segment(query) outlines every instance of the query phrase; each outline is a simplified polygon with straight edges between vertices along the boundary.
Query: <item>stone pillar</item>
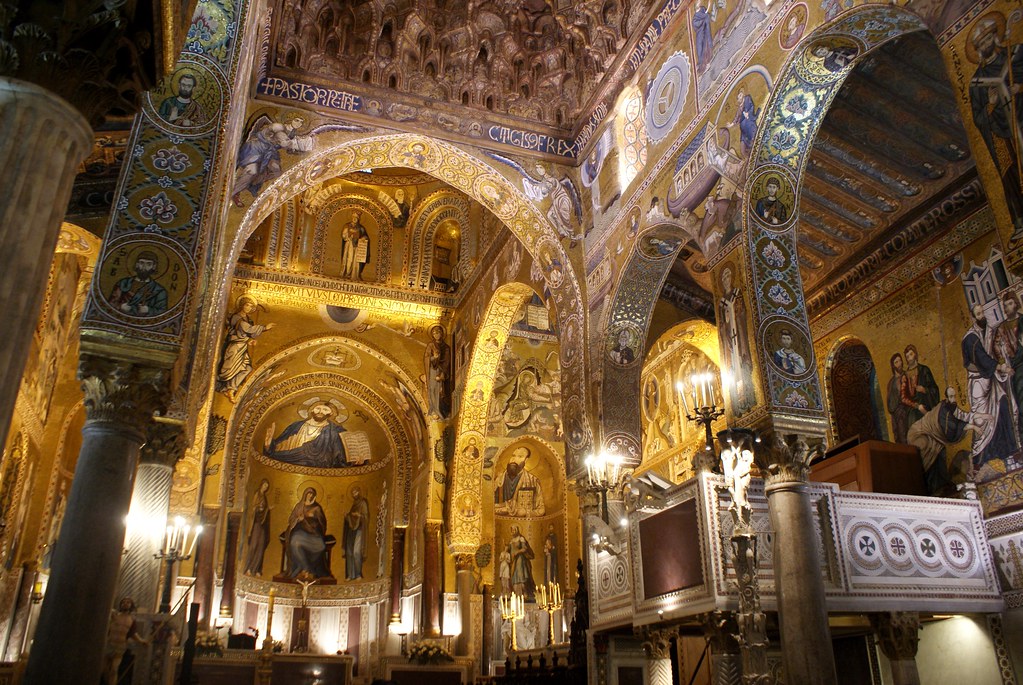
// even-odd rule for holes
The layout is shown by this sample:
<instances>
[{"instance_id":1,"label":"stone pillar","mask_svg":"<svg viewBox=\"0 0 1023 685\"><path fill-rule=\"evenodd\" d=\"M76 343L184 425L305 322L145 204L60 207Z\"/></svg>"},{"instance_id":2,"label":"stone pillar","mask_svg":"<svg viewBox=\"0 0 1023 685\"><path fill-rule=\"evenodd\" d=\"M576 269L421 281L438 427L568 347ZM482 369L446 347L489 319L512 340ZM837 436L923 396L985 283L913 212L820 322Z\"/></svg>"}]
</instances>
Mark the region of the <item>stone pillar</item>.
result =
<instances>
[{"instance_id":1,"label":"stone pillar","mask_svg":"<svg viewBox=\"0 0 1023 685\"><path fill-rule=\"evenodd\" d=\"M241 526L241 514L237 512L228 513L223 568L223 583L219 611L219 616L223 618L233 618L233 609L235 597L236 561L238 554L239 533Z\"/></svg>"},{"instance_id":2,"label":"stone pillar","mask_svg":"<svg viewBox=\"0 0 1023 685\"><path fill-rule=\"evenodd\" d=\"M108 624L115 593L125 533L124 519L128 512L139 453L154 411L163 408L169 395L167 371L128 362L109 360L83 354L78 371L85 397L86 418L81 448L60 535L60 544L55 547L49 582L23 682L27 685L45 685L75 682L98 683L103 663Z\"/></svg>"},{"instance_id":3,"label":"stone pillar","mask_svg":"<svg viewBox=\"0 0 1023 685\"><path fill-rule=\"evenodd\" d=\"M647 685L672 685L673 681L671 654L672 640L677 634L677 630L673 628L661 628L659 629L645 629L642 633L643 645L647 660Z\"/></svg>"},{"instance_id":4,"label":"stone pillar","mask_svg":"<svg viewBox=\"0 0 1023 685\"><path fill-rule=\"evenodd\" d=\"M894 685L920 685L920 677L915 659L919 640L918 634L921 627L918 612L870 613L870 622L876 634L882 651L890 661Z\"/></svg>"},{"instance_id":5,"label":"stone pillar","mask_svg":"<svg viewBox=\"0 0 1023 685\"><path fill-rule=\"evenodd\" d=\"M457 554L455 558L456 574L456 584L461 624L460 631L455 647L457 656L469 656L471 637L473 633L473 628L471 612L471 597L473 586L473 579L472 572L474 565L474 556L470 554Z\"/></svg>"},{"instance_id":6,"label":"stone pillar","mask_svg":"<svg viewBox=\"0 0 1023 685\"><path fill-rule=\"evenodd\" d=\"M422 603L423 637L434 638L440 637L442 633L441 618L442 567L441 536L442 523L432 521L425 523L424 567L423 596Z\"/></svg>"},{"instance_id":7,"label":"stone pillar","mask_svg":"<svg viewBox=\"0 0 1023 685\"><path fill-rule=\"evenodd\" d=\"M771 527L774 533L774 570L784 667L787 682L803 685L833 685L836 681L836 672L825 601L822 567L807 480L809 463L820 450L819 444L813 450L802 437L795 435L775 436L765 441L766 447L761 457L768 470L765 486Z\"/></svg>"},{"instance_id":8,"label":"stone pillar","mask_svg":"<svg viewBox=\"0 0 1023 685\"><path fill-rule=\"evenodd\" d=\"M401 622L401 601L403 585L404 565L404 546L406 529L402 527L395 527L392 532L392 550L390 586L390 604L391 608L390 623L396 624Z\"/></svg>"},{"instance_id":9,"label":"stone pillar","mask_svg":"<svg viewBox=\"0 0 1023 685\"><path fill-rule=\"evenodd\" d=\"M710 644L711 682L715 685L742 685L742 673L740 649L736 637L740 631L735 616L732 612L715 611L706 615L704 619L704 631Z\"/></svg>"},{"instance_id":10,"label":"stone pillar","mask_svg":"<svg viewBox=\"0 0 1023 685\"><path fill-rule=\"evenodd\" d=\"M3 135L0 139L0 217L0 302L4 303L5 333L0 339L0 445L4 444L29 349L44 295L62 220L65 214L78 166L92 149L94 133L81 114L63 99L40 86L0 76L0 119Z\"/></svg>"},{"instance_id":11,"label":"stone pillar","mask_svg":"<svg viewBox=\"0 0 1023 685\"><path fill-rule=\"evenodd\" d=\"M209 628L212 611L212 604L215 585L214 573L216 548L217 528L219 521L219 509L215 507L203 507L201 518L201 522L204 528L203 534L199 537L193 559L195 582L192 601L200 605L199 619L201 627L205 630Z\"/></svg>"},{"instance_id":12,"label":"stone pillar","mask_svg":"<svg viewBox=\"0 0 1023 685\"><path fill-rule=\"evenodd\" d=\"M159 598L158 594L163 562L153 556L160 551L167 522L173 479L174 465L184 451L184 437L182 426L179 422L159 420L150 424L146 442L142 448L129 511L129 521L125 544L126 553L121 564L116 597L133 597L141 612L156 612Z\"/></svg>"}]
</instances>

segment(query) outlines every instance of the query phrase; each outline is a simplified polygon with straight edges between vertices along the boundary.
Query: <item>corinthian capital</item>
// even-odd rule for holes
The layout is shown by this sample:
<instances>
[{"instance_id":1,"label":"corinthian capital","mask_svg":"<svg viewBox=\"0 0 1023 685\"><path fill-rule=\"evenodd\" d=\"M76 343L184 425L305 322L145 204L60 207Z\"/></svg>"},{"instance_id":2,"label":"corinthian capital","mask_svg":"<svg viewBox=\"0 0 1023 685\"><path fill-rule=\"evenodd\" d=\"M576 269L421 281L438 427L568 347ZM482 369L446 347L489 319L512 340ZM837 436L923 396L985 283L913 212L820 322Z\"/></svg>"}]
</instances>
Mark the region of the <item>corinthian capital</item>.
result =
<instances>
[{"instance_id":1,"label":"corinthian capital","mask_svg":"<svg viewBox=\"0 0 1023 685\"><path fill-rule=\"evenodd\" d=\"M144 435L152 421L153 413L164 409L170 397L169 382L169 370L142 365L136 362L110 359L83 353L79 363L78 375L85 398L84 402L88 421L121 424Z\"/></svg>"},{"instance_id":2,"label":"corinthian capital","mask_svg":"<svg viewBox=\"0 0 1023 685\"><path fill-rule=\"evenodd\" d=\"M671 641L677 634L677 628L671 627L669 628L648 628L640 630L639 635L643 641L643 646L648 658L653 659L669 659L671 654Z\"/></svg>"},{"instance_id":3,"label":"corinthian capital","mask_svg":"<svg viewBox=\"0 0 1023 685\"><path fill-rule=\"evenodd\" d=\"M146 441L141 450L140 459L143 463L157 464L172 467L183 455L185 447L185 438L183 425L179 422L157 420L150 422L147 428Z\"/></svg>"},{"instance_id":4,"label":"corinthian capital","mask_svg":"<svg viewBox=\"0 0 1023 685\"><path fill-rule=\"evenodd\" d=\"M757 456L758 465L767 472L766 485L788 482L807 482L810 463L823 454L824 448L823 442L819 439L808 440L797 434L775 435L762 442L762 447Z\"/></svg>"}]
</instances>

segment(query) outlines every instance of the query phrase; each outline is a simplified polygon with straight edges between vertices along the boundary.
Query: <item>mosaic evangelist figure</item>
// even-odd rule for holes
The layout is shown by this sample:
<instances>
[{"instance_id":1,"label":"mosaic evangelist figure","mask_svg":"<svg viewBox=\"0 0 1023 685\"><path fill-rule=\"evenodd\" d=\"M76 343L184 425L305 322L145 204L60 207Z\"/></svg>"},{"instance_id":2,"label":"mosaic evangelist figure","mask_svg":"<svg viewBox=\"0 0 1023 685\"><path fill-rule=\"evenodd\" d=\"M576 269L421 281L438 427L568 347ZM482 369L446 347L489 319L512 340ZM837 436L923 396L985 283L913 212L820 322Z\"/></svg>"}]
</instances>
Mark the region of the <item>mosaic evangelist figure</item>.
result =
<instances>
[{"instance_id":1,"label":"mosaic evangelist figure","mask_svg":"<svg viewBox=\"0 0 1023 685\"><path fill-rule=\"evenodd\" d=\"M275 327L276 323L256 324L251 315L258 310L259 306L255 299L247 295L243 295L238 300L235 310L226 322L227 333L222 350L221 361L217 374L216 390L224 393L231 402L235 402L237 392L252 370L250 347L259 336Z\"/></svg>"},{"instance_id":2,"label":"mosaic evangelist figure","mask_svg":"<svg viewBox=\"0 0 1023 685\"><path fill-rule=\"evenodd\" d=\"M302 466L321 468L334 468L347 466L346 449L341 435L345 430L343 423L347 416L339 417L337 424L332 420L335 416L335 407L325 402L317 402L309 409L307 418L301 419L290 424L278 436L273 436L276 425L272 422L265 435L264 455L282 462Z\"/></svg>"}]
</instances>

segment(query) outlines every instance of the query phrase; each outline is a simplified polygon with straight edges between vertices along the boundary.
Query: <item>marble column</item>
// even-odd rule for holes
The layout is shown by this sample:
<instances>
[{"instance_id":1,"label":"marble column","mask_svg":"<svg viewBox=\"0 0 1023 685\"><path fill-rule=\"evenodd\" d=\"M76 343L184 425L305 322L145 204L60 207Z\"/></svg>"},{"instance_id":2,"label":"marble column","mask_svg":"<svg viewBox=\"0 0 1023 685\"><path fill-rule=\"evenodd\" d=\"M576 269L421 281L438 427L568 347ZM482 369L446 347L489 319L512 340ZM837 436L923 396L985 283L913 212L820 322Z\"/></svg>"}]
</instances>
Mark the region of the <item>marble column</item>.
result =
<instances>
[{"instance_id":1,"label":"marble column","mask_svg":"<svg viewBox=\"0 0 1023 685\"><path fill-rule=\"evenodd\" d=\"M236 563L238 554L239 534L241 527L241 514L237 512L232 512L227 515L223 571L223 582L219 610L219 617L224 618L232 618L235 598Z\"/></svg>"},{"instance_id":2,"label":"marble column","mask_svg":"<svg viewBox=\"0 0 1023 685\"><path fill-rule=\"evenodd\" d=\"M391 609L390 624L396 624L401 623L401 601L403 585L404 565L404 546L406 529L402 527L397 527L392 530L392 554L390 576L390 605Z\"/></svg>"},{"instance_id":3,"label":"marble column","mask_svg":"<svg viewBox=\"0 0 1023 685\"><path fill-rule=\"evenodd\" d=\"M441 523L432 521L425 523L424 573L422 607L422 617L423 621L422 632L424 637L433 638L440 637L442 633L441 618L441 603L443 564L441 545Z\"/></svg>"},{"instance_id":4,"label":"marble column","mask_svg":"<svg viewBox=\"0 0 1023 685\"><path fill-rule=\"evenodd\" d=\"M168 516L173 479L174 465L182 455L185 445L182 423L162 420L150 423L146 441L142 448L131 500L125 546L126 552L120 568L117 597L132 597L141 612L155 612L158 605L158 594L163 562L153 556L160 550Z\"/></svg>"},{"instance_id":5,"label":"marble column","mask_svg":"<svg viewBox=\"0 0 1023 685\"><path fill-rule=\"evenodd\" d=\"M213 596L215 589L215 561L217 532L219 523L220 510L216 507L202 507L201 522L204 528L204 533L199 537L193 559L193 571L195 578L192 601L200 606L199 619L201 628L206 630L211 626Z\"/></svg>"},{"instance_id":6,"label":"marble column","mask_svg":"<svg viewBox=\"0 0 1023 685\"><path fill-rule=\"evenodd\" d=\"M894 685L920 685L920 677L915 659L918 645L920 625L918 612L892 612L869 614L870 622L876 634L882 651L890 662Z\"/></svg>"},{"instance_id":7,"label":"marble column","mask_svg":"<svg viewBox=\"0 0 1023 685\"><path fill-rule=\"evenodd\" d=\"M677 635L677 630L673 628L659 628L653 629L649 628L643 630L641 634L647 661L647 685L672 685L673 679L671 656L672 641Z\"/></svg>"},{"instance_id":8,"label":"marble column","mask_svg":"<svg viewBox=\"0 0 1023 685\"><path fill-rule=\"evenodd\" d=\"M23 682L27 685L47 685L72 682L93 683L100 681L108 624L115 593L125 534L124 518L128 512L139 454L154 412L163 408L169 395L167 371L124 361L108 360L83 353L78 370L85 396L86 421L82 433L82 443L60 536L61 543L55 547L50 576Z\"/></svg>"},{"instance_id":9,"label":"marble column","mask_svg":"<svg viewBox=\"0 0 1023 685\"><path fill-rule=\"evenodd\" d=\"M455 647L457 656L469 656L473 627L471 612L471 597L473 586L473 577L472 573L475 563L473 554L455 554L456 580L456 585L461 624L460 631Z\"/></svg>"},{"instance_id":10,"label":"marble column","mask_svg":"<svg viewBox=\"0 0 1023 685\"><path fill-rule=\"evenodd\" d=\"M768 474L765 485L771 528L774 533L773 552L776 590L784 666L787 682L803 685L833 685L837 679L824 593L823 562L818 551L818 540L807 480L810 461L820 452L820 444L812 448L798 435L774 436L764 440L759 460L767 466Z\"/></svg>"},{"instance_id":11,"label":"marble column","mask_svg":"<svg viewBox=\"0 0 1023 685\"><path fill-rule=\"evenodd\" d=\"M739 633L739 629L734 613L730 612L715 611L706 615L704 619L704 632L710 644L711 682L715 685L742 685L742 674L740 648L736 637Z\"/></svg>"},{"instance_id":12,"label":"marble column","mask_svg":"<svg viewBox=\"0 0 1023 685\"><path fill-rule=\"evenodd\" d=\"M4 306L5 333L0 339L0 445L5 444L7 432L36 323L45 293L54 251L78 166L93 148L93 133L86 120L74 107L50 91L23 81L0 77L0 183L0 300Z\"/></svg>"}]
</instances>

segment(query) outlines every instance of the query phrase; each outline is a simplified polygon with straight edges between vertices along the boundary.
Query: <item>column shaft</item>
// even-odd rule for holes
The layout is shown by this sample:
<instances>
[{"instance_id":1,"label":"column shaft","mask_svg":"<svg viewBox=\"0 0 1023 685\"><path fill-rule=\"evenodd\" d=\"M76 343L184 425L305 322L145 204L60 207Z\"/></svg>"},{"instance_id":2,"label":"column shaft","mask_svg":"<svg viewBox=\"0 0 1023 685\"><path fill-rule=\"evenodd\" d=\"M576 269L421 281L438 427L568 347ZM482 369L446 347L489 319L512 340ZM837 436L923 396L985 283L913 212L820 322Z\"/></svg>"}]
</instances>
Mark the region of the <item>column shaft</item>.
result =
<instances>
[{"instance_id":1,"label":"column shaft","mask_svg":"<svg viewBox=\"0 0 1023 685\"><path fill-rule=\"evenodd\" d=\"M422 607L423 611L423 633L425 637L440 637L442 633L441 626L441 609L440 602L442 587L441 522L426 522L425 527L424 572Z\"/></svg>"},{"instance_id":2,"label":"column shaft","mask_svg":"<svg viewBox=\"0 0 1023 685\"><path fill-rule=\"evenodd\" d=\"M809 493L805 482L785 481L766 485L766 490L771 526L774 533L774 561L783 657L787 681L804 685L830 685L836 682L836 673L824 596L824 584Z\"/></svg>"},{"instance_id":3,"label":"column shaft","mask_svg":"<svg viewBox=\"0 0 1023 685\"><path fill-rule=\"evenodd\" d=\"M473 630L471 611L471 595L473 587L473 581L472 570L475 558L469 554L458 554L456 558L456 585L458 596L458 603L461 622L460 633L456 642L456 656L468 656Z\"/></svg>"},{"instance_id":4,"label":"column shaft","mask_svg":"<svg viewBox=\"0 0 1023 685\"><path fill-rule=\"evenodd\" d=\"M199 538L194 557L194 568L195 582L192 601L200 606L199 620L203 629L208 629L210 624L212 603L215 583L214 576L217 530L219 515L219 510L213 507L203 507L202 522L205 532Z\"/></svg>"},{"instance_id":5,"label":"column shaft","mask_svg":"<svg viewBox=\"0 0 1023 685\"><path fill-rule=\"evenodd\" d=\"M0 339L0 445L4 445L26 359L42 301L57 240L78 166L92 148L93 133L83 116L64 100L44 89L29 83L0 77L0 126L5 133L0 139L0 256L0 302L4 303L5 333Z\"/></svg>"},{"instance_id":6,"label":"column shaft","mask_svg":"<svg viewBox=\"0 0 1023 685\"><path fill-rule=\"evenodd\" d=\"M156 463L141 463L138 468L129 511L129 523L125 543L126 553L121 565L118 584L117 597L132 597L141 611L148 612L156 611L161 569L161 561L153 556L160 550L162 540L161 531L165 529L173 481L173 466Z\"/></svg>"},{"instance_id":7,"label":"column shaft","mask_svg":"<svg viewBox=\"0 0 1023 685\"><path fill-rule=\"evenodd\" d=\"M124 519L131 497L132 481L143 437L141 433L116 424L88 421L83 429L83 440L60 537L60 544L55 547L51 574L24 680L28 684L42 685L73 682L94 683L99 681L104 658L104 650L125 533Z\"/></svg>"},{"instance_id":8,"label":"column shaft","mask_svg":"<svg viewBox=\"0 0 1023 685\"><path fill-rule=\"evenodd\" d=\"M396 623L401 621L401 595L403 587L405 528L401 527L395 527L392 533L392 550L390 586L390 602L391 610L390 623Z\"/></svg>"},{"instance_id":9,"label":"column shaft","mask_svg":"<svg viewBox=\"0 0 1023 685\"><path fill-rule=\"evenodd\" d=\"M236 570L236 562L238 551L239 532L241 525L241 513L234 512L228 514L223 569L223 584L219 609L219 617L233 617Z\"/></svg>"}]
</instances>

